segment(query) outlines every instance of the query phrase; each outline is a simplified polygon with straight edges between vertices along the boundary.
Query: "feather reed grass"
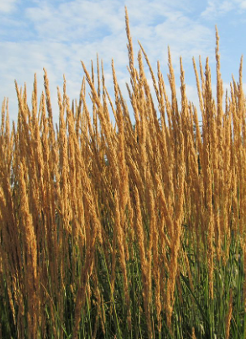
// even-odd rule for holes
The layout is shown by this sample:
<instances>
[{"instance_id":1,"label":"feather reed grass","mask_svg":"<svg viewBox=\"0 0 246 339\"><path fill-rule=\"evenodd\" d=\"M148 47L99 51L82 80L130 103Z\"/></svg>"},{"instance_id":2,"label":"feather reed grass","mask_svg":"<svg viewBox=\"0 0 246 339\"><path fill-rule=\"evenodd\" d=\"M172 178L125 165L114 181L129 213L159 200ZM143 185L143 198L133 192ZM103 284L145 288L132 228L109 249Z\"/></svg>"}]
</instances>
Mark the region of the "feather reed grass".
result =
<instances>
[{"instance_id":1,"label":"feather reed grass","mask_svg":"<svg viewBox=\"0 0 246 339\"><path fill-rule=\"evenodd\" d=\"M168 78L171 94L169 99L159 61L156 77L142 44L135 60L129 25L129 18L126 10L126 29L128 44L130 82L127 86L134 122L118 83L115 68L112 61L114 100L110 97L105 84L103 65L97 56L96 68L92 63L90 71L82 64L85 75L82 81L79 100L71 103L67 95L65 76L62 92L58 89L59 124L54 127L47 70L44 70L44 88L38 105L36 75L34 79L31 110L27 103L27 93L16 85L19 108L17 125L10 126L7 99L3 101L1 113L0 144L0 338L7 338L230 338L245 338L246 272L245 226L246 194L246 151L245 100L242 77L242 59L240 65L238 83L232 78L230 94L226 93L223 107L223 85L220 69L219 36L216 28L217 91L215 99L212 92L211 70L207 59L204 69L199 59L199 71L193 58L193 63L199 101L199 109L188 101L185 82L185 72L180 58L180 81L181 103L177 98L177 89L170 50L168 50ZM148 67L154 89L152 94L143 63ZM92 104L92 113L88 108L86 96L88 90ZM110 119L110 110L114 114L115 126ZM198 109L202 117L202 124L198 119Z\"/></svg>"}]
</instances>

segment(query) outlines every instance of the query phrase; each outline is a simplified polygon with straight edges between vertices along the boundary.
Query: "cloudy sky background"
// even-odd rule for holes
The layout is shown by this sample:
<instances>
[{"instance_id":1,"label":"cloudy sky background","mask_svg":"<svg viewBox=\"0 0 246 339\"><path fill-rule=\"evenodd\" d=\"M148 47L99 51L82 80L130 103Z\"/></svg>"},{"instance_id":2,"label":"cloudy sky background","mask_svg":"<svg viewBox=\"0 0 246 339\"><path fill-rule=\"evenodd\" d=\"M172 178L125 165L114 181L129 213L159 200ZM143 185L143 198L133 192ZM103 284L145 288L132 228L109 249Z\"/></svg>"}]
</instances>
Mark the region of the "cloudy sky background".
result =
<instances>
[{"instance_id":1,"label":"cloudy sky background","mask_svg":"<svg viewBox=\"0 0 246 339\"><path fill-rule=\"evenodd\" d=\"M213 1L181 0L86 0L7 0L0 0L0 97L1 103L5 96L9 98L10 120L17 120L17 101L14 83L15 78L20 86L27 85L28 100L30 103L34 74L37 74L39 96L43 89L43 67L47 68L50 84L54 116L54 120L58 121L58 110L56 92L56 86L62 87L64 73L67 81L67 91L71 100L78 98L83 74L80 59L89 69L91 60L95 62L97 53L104 62L107 88L112 91L111 64L111 59L114 59L117 76L123 92L126 97L125 83L130 81L127 70L128 59L127 55L124 13L124 5L128 8L131 31L136 56L138 51L138 39L144 47L155 70L157 60L161 62L161 67L167 83L167 47L170 46L177 84L179 87L179 57L182 56L187 86L187 93L190 100L197 103L195 80L192 64L192 57L196 57L197 63L200 54L204 65L207 56L209 57L214 85L216 80L215 75L215 24L218 28L220 37L221 71L225 87L229 86L232 73L238 81L238 71L241 54L245 54L246 44L246 0Z\"/></svg>"}]
</instances>

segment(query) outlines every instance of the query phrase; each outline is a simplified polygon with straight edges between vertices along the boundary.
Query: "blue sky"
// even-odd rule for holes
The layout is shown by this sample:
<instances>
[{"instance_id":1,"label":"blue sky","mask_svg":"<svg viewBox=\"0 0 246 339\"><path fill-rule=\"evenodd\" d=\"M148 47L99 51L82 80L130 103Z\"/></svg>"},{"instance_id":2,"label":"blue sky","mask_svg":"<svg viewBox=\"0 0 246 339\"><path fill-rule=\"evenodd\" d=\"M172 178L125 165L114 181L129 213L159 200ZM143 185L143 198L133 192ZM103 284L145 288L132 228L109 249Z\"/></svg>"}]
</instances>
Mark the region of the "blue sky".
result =
<instances>
[{"instance_id":1,"label":"blue sky","mask_svg":"<svg viewBox=\"0 0 246 339\"><path fill-rule=\"evenodd\" d=\"M28 97L30 103L34 73L37 73L39 96L43 89L43 67L47 68L50 84L54 116L58 121L58 110L56 92L56 86L62 87L63 73L67 80L67 91L71 100L78 98L83 73L80 61L82 60L89 69L91 60L96 61L96 53L103 59L107 86L112 91L111 61L113 57L119 83L126 98L127 94L125 83L130 81L126 67L128 63L125 30L124 5L128 8L131 31L136 56L139 48L137 40L140 41L148 55L154 69L156 69L156 61L160 61L163 73L167 83L167 47L170 46L176 77L177 86L179 86L179 57L182 56L187 86L188 99L198 104L192 61L193 56L198 60L200 54L204 65L207 56L209 57L213 80L215 90L215 24L218 28L220 37L221 71L225 88L229 88L232 73L238 81L238 71L241 54L245 54L246 44L246 0L216 0L212 1L182 0L93 0L89 1L79 0L68 1L62 0L0 0L0 100L9 97L10 119L15 121L17 117L17 101L14 83L15 78L20 86L27 85Z\"/></svg>"}]
</instances>

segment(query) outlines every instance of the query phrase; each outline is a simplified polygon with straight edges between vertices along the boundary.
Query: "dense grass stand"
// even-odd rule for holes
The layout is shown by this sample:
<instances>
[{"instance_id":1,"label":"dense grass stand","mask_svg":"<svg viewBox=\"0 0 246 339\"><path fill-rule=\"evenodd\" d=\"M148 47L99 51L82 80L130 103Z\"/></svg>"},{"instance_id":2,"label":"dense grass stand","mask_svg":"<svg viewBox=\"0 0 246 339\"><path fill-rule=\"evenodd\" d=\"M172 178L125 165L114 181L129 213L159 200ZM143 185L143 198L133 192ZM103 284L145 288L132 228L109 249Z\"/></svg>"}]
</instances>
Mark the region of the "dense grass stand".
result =
<instances>
[{"instance_id":1,"label":"dense grass stand","mask_svg":"<svg viewBox=\"0 0 246 339\"><path fill-rule=\"evenodd\" d=\"M32 107L28 108L26 88L22 90L16 85L19 107L17 125L9 126L7 101L3 101L0 137L0 338L133 338L212 338L245 338L246 272L246 110L243 89L241 61L238 84L233 78L230 92L223 96L223 86L220 73L219 38L216 31L217 88L215 100L212 93L210 67L207 59L204 70L200 60L199 71L193 59L202 121L199 126L197 108L187 98L182 60L180 60L181 105L177 101L175 79L169 50L168 75L171 97L167 93L159 61L156 78L141 44L135 63L127 13L126 28L128 42L130 85L127 85L131 108L128 108L118 85L113 62L114 101L110 98L105 83L103 68L97 59L96 72L89 72L82 63L85 74L82 84L79 101L68 102L65 77L62 94L58 88L59 124L54 126L47 73L44 72L44 91L38 104L36 76L32 96ZM88 111L86 99L86 83L89 87L93 112ZM152 94L144 69L144 61L148 66L154 90ZM129 109L133 111L134 123L130 119ZM110 121L110 112L114 114L115 122Z\"/></svg>"}]
</instances>

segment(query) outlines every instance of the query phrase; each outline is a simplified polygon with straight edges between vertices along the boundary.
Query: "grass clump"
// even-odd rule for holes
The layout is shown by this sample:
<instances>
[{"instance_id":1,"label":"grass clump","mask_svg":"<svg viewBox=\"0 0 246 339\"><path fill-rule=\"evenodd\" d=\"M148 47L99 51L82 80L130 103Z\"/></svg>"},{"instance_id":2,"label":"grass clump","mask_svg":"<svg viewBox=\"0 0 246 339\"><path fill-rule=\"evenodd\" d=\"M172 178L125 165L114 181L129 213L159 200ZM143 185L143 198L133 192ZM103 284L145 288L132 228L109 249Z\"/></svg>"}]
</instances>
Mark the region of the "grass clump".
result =
<instances>
[{"instance_id":1,"label":"grass clump","mask_svg":"<svg viewBox=\"0 0 246 339\"><path fill-rule=\"evenodd\" d=\"M226 338L241 338L245 336L246 274L245 222L246 214L246 151L245 100L243 90L241 61L238 84L233 80L223 108L223 86L220 73L219 38L216 32L217 96L213 99L210 68L207 60L204 71L200 61L200 76L193 60L203 126L199 126L197 109L187 98L182 60L180 59L181 104L179 109L170 51L168 64L171 99L167 96L166 85L158 63L156 78L141 44L135 65L127 12L126 27L128 43L130 83L127 87L135 121L132 123L127 105L119 88L113 62L114 103L105 87L104 74L97 61L97 74L88 71L82 63L85 74L82 84L79 101L70 104L66 91L65 77L62 94L58 87L59 124L54 127L47 72L44 73L44 90L38 105L36 77L34 83L31 110L27 104L27 93L16 85L19 108L17 125L9 126L7 102L3 101L0 140L0 336L4 338ZM148 65L157 100L157 109L144 70L144 59ZM93 110L89 112L86 101L86 82L89 87ZM110 121L110 109L114 114L116 125Z\"/></svg>"}]
</instances>

